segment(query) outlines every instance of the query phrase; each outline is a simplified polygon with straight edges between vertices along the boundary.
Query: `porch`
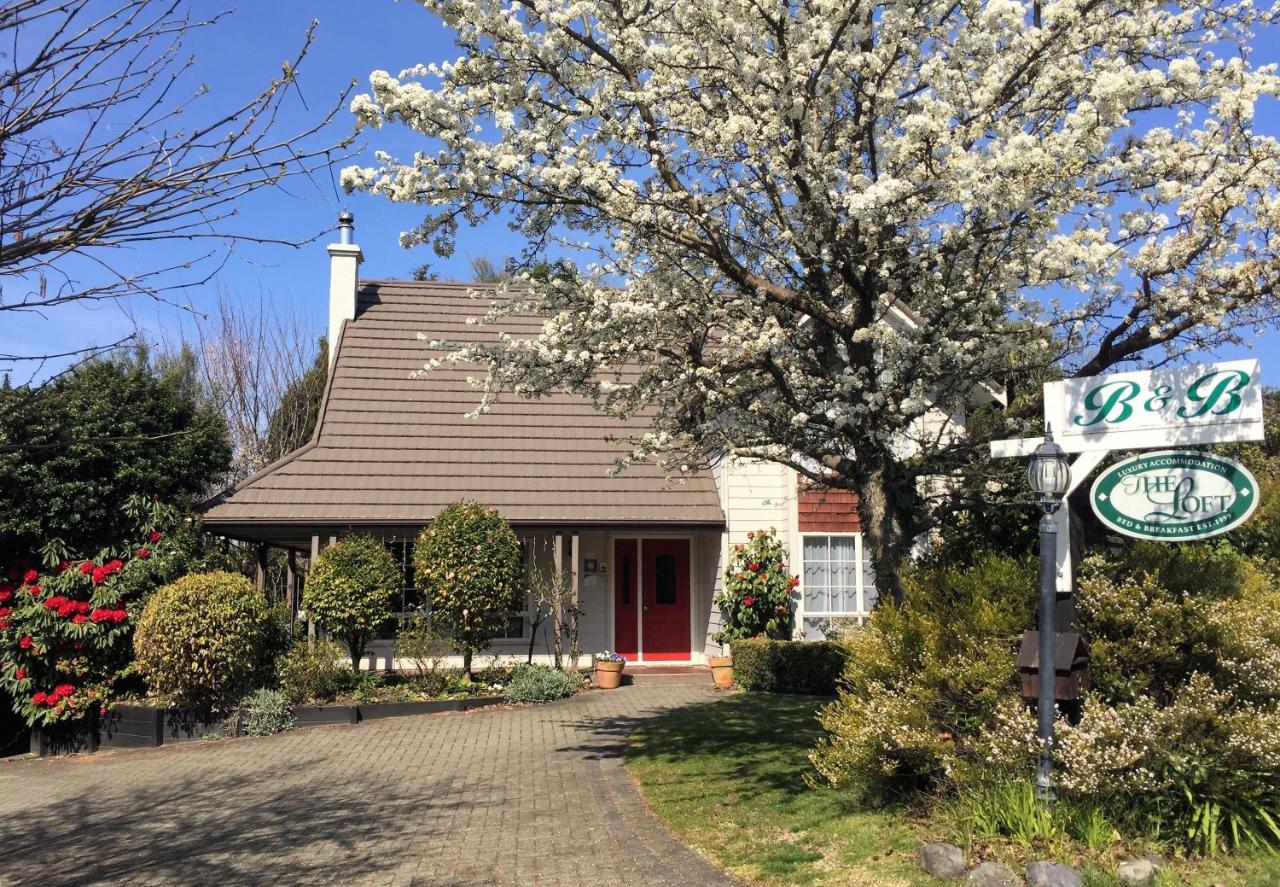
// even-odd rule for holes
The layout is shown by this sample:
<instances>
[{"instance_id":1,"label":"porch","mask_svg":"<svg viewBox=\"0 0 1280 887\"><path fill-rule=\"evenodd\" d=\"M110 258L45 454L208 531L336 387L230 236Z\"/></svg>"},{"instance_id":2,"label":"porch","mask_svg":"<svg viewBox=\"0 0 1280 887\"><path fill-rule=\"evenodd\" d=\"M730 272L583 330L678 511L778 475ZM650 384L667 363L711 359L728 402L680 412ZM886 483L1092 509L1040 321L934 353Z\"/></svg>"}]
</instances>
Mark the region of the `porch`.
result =
<instances>
[{"instance_id":1,"label":"porch","mask_svg":"<svg viewBox=\"0 0 1280 887\"><path fill-rule=\"evenodd\" d=\"M529 574L562 572L571 584L579 615L578 640L582 668L589 667L593 653L615 649L627 658L630 670L643 666L705 664L707 656L720 653L708 636L718 628L713 599L721 573L726 541L722 529L693 526L621 526L557 527L514 525ZM371 670L394 671L410 669L413 664L396 658L395 639L398 622L427 602L424 590L418 587L413 564L413 548L419 526L295 527L221 529L227 536L255 545L258 587L273 592L294 613L300 630L314 636L319 630L302 606L307 566L324 547L356 532L380 537L401 568L404 583L394 616L383 635L370 644L362 667ZM529 591L518 610L511 611L506 629L476 661L491 658L504 662L554 663L554 621ZM566 629L561 646L564 664L568 665L572 642ZM448 657L440 663L446 667L461 666L461 657Z\"/></svg>"}]
</instances>

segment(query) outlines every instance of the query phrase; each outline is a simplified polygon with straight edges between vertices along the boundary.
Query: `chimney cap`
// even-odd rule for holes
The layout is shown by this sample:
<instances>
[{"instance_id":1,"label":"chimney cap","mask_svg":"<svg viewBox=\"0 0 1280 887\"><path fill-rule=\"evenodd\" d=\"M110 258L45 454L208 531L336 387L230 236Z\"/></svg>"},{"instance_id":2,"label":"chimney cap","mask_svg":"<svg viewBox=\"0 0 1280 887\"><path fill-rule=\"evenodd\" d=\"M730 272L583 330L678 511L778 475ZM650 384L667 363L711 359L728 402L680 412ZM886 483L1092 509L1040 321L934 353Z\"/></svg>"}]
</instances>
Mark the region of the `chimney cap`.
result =
<instances>
[{"instance_id":1,"label":"chimney cap","mask_svg":"<svg viewBox=\"0 0 1280 887\"><path fill-rule=\"evenodd\" d=\"M338 217L338 221L340 225L350 225L354 223L354 218L352 214L349 210L344 208L340 213Z\"/></svg>"}]
</instances>

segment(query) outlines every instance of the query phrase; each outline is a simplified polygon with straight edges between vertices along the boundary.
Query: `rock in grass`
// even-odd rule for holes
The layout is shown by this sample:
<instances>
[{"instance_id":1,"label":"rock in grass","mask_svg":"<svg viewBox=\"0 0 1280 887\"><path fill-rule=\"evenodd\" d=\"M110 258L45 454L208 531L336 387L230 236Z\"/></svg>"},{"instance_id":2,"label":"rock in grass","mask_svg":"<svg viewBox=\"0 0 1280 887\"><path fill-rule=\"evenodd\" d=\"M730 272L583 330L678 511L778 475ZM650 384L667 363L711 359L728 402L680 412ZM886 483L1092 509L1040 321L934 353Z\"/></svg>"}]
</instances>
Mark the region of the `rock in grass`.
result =
<instances>
[{"instance_id":1,"label":"rock in grass","mask_svg":"<svg viewBox=\"0 0 1280 887\"><path fill-rule=\"evenodd\" d=\"M945 843L928 843L921 848L919 856L922 867L928 873L934 877L948 879L961 877L965 870L965 859L963 851L956 845Z\"/></svg>"},{"instance_id":2,"label":"rock in grass","mask_svg":"<svg viewBox=\"0 0 1280 887\"><path fill-rule=\"evenodd\" d=\"M969 873L968 883L974 887L1021 887L1022 882L1015 872L1005 865L994 861L987 861L978 866Z\"/></svg>"},{"instance_id":3,"label":"rock in grass","mask_svg":"<svg viewBox=\"0 0 1280 887\"><path fill-rule=\"evenodd\" d=\"M1145 858L1122 862L1118 868L1117 875L1118 879L1122 884L1137 887L1141 885L1148 885L1154 882L1158 867L1150 860Z\"/></svg>"},{"instance_id":4,"label":"rock in grass","mask_svg":"<svg viewBox=\"0 0 1280 887\"><path fill-rule=\"evenodd\" d=\"M1039 861L1028 864L1026 872L1026 877L1029 887L1083 887L1083 880L1081 874L1071 867L1061 864L1045 861Z\"/></svg>"}]
</instances>

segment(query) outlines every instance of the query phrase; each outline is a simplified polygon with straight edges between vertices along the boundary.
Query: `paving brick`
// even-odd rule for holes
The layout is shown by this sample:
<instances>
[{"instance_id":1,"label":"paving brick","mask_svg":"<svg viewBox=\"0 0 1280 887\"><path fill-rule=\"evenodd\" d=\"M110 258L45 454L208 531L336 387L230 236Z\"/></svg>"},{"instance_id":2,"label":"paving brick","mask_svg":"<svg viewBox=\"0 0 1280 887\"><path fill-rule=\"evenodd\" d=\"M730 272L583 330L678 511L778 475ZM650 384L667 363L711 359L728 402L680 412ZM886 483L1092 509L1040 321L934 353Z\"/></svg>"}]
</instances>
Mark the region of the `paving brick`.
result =
<instances>
[{"instance_id":1,"label":"paving brick","mask_svg":"<svg viewBox=\"0 0 1280 887\"><path fill-rule=\"evenodd\" d=\"M617 883L729 885L735 883L675 840L648 812L620 761L627 735L646 719L676 707L701 704L717 698L706 677L649 678L615 691L596 691L552 705L379 720L353 726L318 727L270 737L236 739L68 758L17 761L0 767L0 886L68 884L151 884L538 885Z\"/></svg>"}]
</instances>

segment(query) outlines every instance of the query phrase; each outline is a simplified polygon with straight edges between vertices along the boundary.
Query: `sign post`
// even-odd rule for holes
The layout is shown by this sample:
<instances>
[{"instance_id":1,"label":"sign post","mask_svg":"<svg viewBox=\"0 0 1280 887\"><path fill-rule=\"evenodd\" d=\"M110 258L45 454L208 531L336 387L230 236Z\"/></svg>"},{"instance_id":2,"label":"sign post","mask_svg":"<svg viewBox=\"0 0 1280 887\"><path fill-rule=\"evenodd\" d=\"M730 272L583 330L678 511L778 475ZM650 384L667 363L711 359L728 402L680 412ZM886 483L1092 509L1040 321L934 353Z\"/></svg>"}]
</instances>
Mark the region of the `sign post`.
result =
<instances>
[{"instance_id":1,"label":"sign post","mask_svg":"<svg viewBox=\"0 0 1280 887\"><path fill-rule=\"evenodd\" d=\"M1050 510L1041 495L1040 630L1038 641L1038 719L1042 748L1036 793L1046 801L1052 798L1052 756L1058 633L1064 626L1053 625L1058 599L1075 593L1068 496L1115 450L1144 449L1264 439L1262 383L1257 359L1066 379L1044 385L1046 437L992 441L992 458L1033 457L1032 468L1055 438L1061 453L1077 453L1057 506ZM1257 505L1257 483L1245 467L1236 461L1196 451L1167 450L1130 457L1105 471L1092 486L1089 499L1099 519L1117 531L1134 537L1164 541L1204 538L1226 532L1247 520Z\"/></svg>"}]
</instances>

